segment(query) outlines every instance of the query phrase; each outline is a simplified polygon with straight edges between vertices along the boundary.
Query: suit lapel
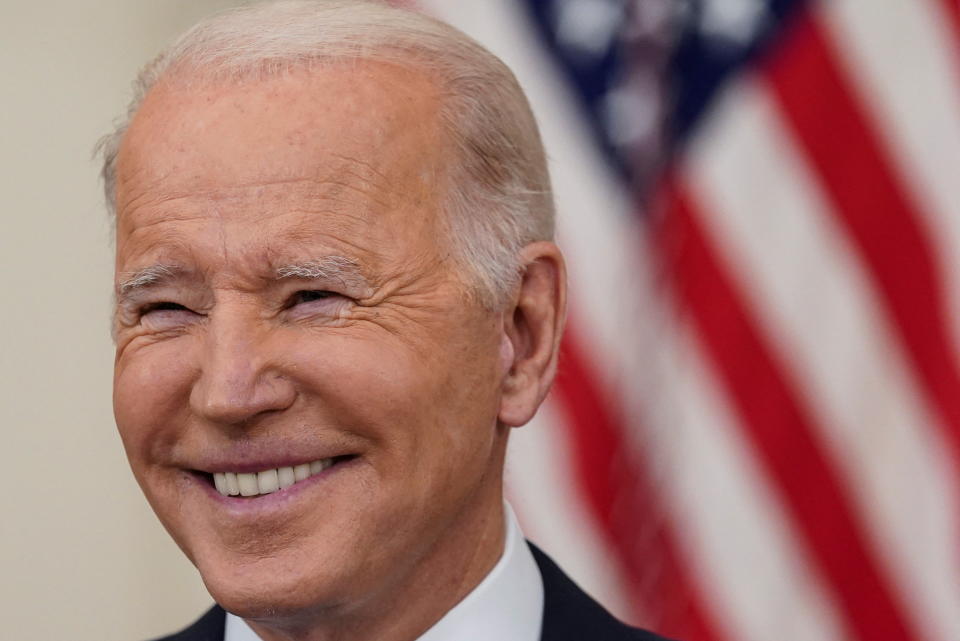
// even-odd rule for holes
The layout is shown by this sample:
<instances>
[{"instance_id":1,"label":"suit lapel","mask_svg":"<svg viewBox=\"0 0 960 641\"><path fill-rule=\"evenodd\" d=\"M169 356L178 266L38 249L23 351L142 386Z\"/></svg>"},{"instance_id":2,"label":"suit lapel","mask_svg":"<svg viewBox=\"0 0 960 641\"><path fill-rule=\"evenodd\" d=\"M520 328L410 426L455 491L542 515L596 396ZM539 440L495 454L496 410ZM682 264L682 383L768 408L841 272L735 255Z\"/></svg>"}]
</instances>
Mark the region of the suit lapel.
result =
<instances>
[{"instance_id":1,"label":"suit lapel","mask_svg":"<svg viewBox=\"0 0 960 641\"><path fill-rule=\"evenodd\" d=\"M544 609L541 641L667 641L651 633L628 626L617 620L600 605L580 589L546 554L530 542L530 547L540 570L544 586Z\"/></svg>"}]
</instances>

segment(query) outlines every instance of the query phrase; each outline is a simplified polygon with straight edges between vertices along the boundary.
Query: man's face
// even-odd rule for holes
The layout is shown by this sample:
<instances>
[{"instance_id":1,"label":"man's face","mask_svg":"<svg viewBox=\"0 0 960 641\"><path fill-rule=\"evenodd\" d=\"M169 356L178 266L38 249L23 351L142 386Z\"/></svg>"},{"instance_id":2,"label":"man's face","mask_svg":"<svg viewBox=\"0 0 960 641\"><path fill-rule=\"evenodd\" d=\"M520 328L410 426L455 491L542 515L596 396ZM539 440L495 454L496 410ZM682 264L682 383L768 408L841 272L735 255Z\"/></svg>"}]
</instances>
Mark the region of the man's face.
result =
<instances>
[{"instance_id":1,"label":"man's face","mask_svg":"<svg viewBox=\"0 0 960 641\"><path fill-rule=\"evenodd\" d=\"M401 585L413 567L452 537L461 536L500 501L500 467L505 434L496 426L502 376L501 319L469 301L442 238L440 204L450 156L437 120L437 93L421 75L381 65L358 64L241 85L183 89L167 82L152 90L127 133L119 157L117 259L118 306L114 398L116 420L136 478L165 527L200 570L211 593L227 608L252 617L310 607L337 608ZM254 473L299 466L312 463L323 471L282 490L256 497L223 496L214 486L213 473Z\"/></svg>"}]
</instances>

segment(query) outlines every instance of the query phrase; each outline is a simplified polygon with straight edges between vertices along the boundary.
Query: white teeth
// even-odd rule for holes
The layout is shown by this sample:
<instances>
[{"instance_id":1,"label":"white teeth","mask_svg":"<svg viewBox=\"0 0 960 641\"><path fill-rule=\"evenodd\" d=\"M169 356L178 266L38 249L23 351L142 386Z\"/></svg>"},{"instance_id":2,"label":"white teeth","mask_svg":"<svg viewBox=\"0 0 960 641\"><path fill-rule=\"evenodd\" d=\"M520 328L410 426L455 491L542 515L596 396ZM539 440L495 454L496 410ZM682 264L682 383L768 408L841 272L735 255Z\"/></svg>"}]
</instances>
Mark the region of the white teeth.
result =
<instances>
[{"instance_id":1,"label":"white teeth","mask_svg":"<svg viewBox=\"0 0 960 641\"><path fill-rule=\"evenodd\" d=\"M267 494L279 490L278 469L270 469L272 470L263 471L258 473L258 485L260 494Z\"/></svg>"},{"instance_id":2,"label":"white teeth","mask_svg":"<svg viewBox=\"0 0 960 641\"><path fill-rule=\"evenodd\" d=\"M222 473L216 473L213 475L214 479L214 483L216 488L221 494L226 495L228 494L226 479L226 475Z\"/></svg>"},{"instance_id":3,"label":"white teeth","mask_svg":"<svg viewBox=\"0 0 960 641\"><path fill-rule=\"evenodd\" d=\"M239 484L235 473L225 473L225 478L227 490L227 494L231 496L235 496L240 494Z\"/></svg>"},{"instance_id":4,"label":"white teeth","mask_svg":"<svg viewBox=\"0 0 960 641\"><path fill-rule=\"evenodd\" d=\"M300 481L305 479L310 476L310 464L303 464L295 466L293 469L295 478L295 481Z\"/></svg>"},{"instance_id":5,"label":"white teeth","mask_svg":"<svg viewBox=\"0 0 960 641\"><path fill-rule=\"evenodd\" d=\"M321 472L333 465L333 458L328 458L297 466L266 470L256 473L225 473L219 472L213 473L213 481L218 492L225 496L233 496L240 495L247 497L269 494L288 487L296 483Z\"/></svg>"},{"instance_id":6,"label":"white teeth","mask_svg":"<svg viewBox=\"0 0 960 641\"><path fill-rule=\"evenodd\" d=\"M285 488L293 485L296 480L294 470L292 467L284 467L278 469L278 476L279 488Z\"/></svg>"},{"instance_id":7,"label":"white teeth","mask_svg":"<svg viewBox=\"0 0 960 641\"><path fill-rule=\"evenodd\" d=\"M257 480L257 474L242 473L238 473L237 478L240 490L240 494L245 497L254 496L259 493L259 488Z\"/></svg>"}]
</instances>

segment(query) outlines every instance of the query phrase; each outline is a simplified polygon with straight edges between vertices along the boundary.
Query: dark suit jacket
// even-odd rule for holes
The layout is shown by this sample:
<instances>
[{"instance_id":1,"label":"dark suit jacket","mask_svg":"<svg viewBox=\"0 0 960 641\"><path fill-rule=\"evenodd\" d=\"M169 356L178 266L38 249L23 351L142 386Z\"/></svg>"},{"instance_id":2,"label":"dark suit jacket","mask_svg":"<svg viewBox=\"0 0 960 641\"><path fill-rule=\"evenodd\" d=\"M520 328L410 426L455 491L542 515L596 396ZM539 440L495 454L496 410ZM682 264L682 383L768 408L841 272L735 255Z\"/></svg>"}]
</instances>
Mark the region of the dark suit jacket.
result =
<instances>
[{"instance_id":1,"label":"dark suit jacket","mask_svg":"<svg viewBox=\"0 0 960 641\"><path fill-rule=\"evenodd\" d=\"M541 641L667 641L661 637L639 629L630 627L618 621L570 580L550 558L535 546L530 546L543 578L545 600ZM218 606L214 606L192 625L179 633L156 641L223 641L225 622L225 612Z\"/></svg>"}]
</instances>

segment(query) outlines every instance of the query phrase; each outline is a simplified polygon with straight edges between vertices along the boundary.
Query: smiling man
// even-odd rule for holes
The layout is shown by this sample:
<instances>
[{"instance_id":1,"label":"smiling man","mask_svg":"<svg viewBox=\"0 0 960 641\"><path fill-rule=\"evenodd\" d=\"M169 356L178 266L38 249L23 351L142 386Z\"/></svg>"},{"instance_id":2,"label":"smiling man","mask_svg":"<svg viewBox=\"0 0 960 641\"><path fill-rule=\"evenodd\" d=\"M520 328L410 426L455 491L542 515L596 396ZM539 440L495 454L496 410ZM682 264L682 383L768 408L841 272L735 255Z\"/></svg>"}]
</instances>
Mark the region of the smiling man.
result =
<instances>
[{"instance_id":1,"label":"smiling man","mask_svg":"<svg viewBox=\"0 0 960 641\"><path fill-rule=\"evenodd\" d=\"M530 420L552 384L564 317L565 277L563 258L553 241L552 196L536 125L516 80L501 62L456 30L421 15L368 1L270 2L223 14L193 28L142 72L128 120L102 142L107 199L117 218L114 414L135 476L163 525L197 568L218 606L174 639L229 641L256 639L415 641L655 638L618 623L575 587L543 554L527 545L503 500L502 473L509 430Z\"/></svg>"}]
</instances>

